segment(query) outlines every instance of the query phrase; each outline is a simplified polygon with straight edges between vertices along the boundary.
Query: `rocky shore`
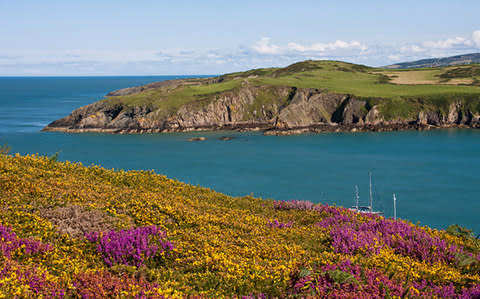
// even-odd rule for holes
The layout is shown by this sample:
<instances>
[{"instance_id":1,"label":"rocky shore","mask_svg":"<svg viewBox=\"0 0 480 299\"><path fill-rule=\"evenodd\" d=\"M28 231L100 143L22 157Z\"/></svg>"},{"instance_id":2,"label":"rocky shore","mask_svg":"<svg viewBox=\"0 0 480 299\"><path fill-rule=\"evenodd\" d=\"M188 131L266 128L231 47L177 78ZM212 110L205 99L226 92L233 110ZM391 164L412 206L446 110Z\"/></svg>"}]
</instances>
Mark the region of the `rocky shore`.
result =
<instances>
[{"instance_id":1,"label":"rocky shore","mask_svg":"<svg viewBox=\"0 0 480 299\"><path fill-rule=\"evenodd\" d=\"M302 128L280 129L272 129L264 131L264 135L278 135L276 136L292 135L308 133L340 132L387 132L411 130L416 130L420 131L433 129L448 128L480 128L478 125L454 124L448 124L437 126L436 125L422 124L414 122L410 123L387 123L356 125L314 125Z\"/></svg>"},{"instance_id":2,"label":"rocky shore","mask_svg":"<svg viewBox=\"0 0 480 299\"><path fill-rule=\"evenodd\" d=\"M424 124L413 122L399 123L357 124L316 124L304 127L282 128L270 127L259 123L258 126L250 125L220 126L213 126L181 129L183 128L169 129L136 129L88 128L83 128L47 127L41 130L44 131L70 133L101 133L124 134L137 134L160 133L191 132L212 131L223 131L250 132L261 131L265 135L273 135L282 136L309 133L342 132L387 132L411 130L416 130L421 131L426 130L446 128L464 128L479 129L480 127L479 123L471 124L448 124L436 125Z\"/></svg>"}]
</instances>

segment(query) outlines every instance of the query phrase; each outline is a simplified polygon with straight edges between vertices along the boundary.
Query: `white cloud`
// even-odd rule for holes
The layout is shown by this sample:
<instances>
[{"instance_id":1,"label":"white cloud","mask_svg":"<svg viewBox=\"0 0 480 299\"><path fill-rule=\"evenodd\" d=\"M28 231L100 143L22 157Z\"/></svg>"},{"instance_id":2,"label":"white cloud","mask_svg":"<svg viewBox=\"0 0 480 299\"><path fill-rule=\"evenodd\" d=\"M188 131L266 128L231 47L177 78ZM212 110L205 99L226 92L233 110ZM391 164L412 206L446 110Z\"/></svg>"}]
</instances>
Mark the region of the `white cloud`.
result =
<instances>
[{"instance_id":1,"label":"white cloud","mask_svg":"<svg viewBox=\"0 0 480 299\"><path fill-rule=\"evenodd\" d=\"M422 59L426 58L443 57L468 53L477 51L480 47L480 29L472 33L471 37L465 37L459 36L436 40L430 40L414 43L406 43L397 47L393 46L389 47L380 47L377 54L385 53L385 57L392 63L400 61L408 61Z\"/></svg>"},{"instance_id":2,"label":"white cloud","mask_svg":"<svg viewBox=\"0 0 480 299\"><path fill-rule=\"evenodd\" d=\"M419 53L424 52L427 50L422 47L418 45L412 44L414 45L409 45L403 46L400 48L400 52L403 53Z\"/></svg>"},{"instance_id":3,"label":"white cloud","mask_svg":"<svg viewBox=\"0 0 480 299\"><path fill-rule=\"evenodd\" d=\"M310 46L306 46L292 42L288 43L286 49L291 51L304 52L318 52L333 51L341 49L343 50L346 49L359 50L363 51L367 50L367 46L357 41L346 42L341 40L338 40L332 43L315 43Z\"/></svg>"},{"instance_id":4,"label":"white cloud","mask_svg":"<svg viewBox=\"0 0 480 299\"><path fill-rule=\"evenodd\" d=\"M477 48L480 48L480 30L476 30L478 31L474 31L472 35L473 42L474 42Z\"/></svg>"},{"instance_id":5,"label":"white cloud","mask_svg":"<svg viewBox=\"0 0 480 299\"><path fill-rule=\"evenodd\" d=\"M279 47L275 45L270 43L270 38L266 37L264 37L254 45L253 48L255 51L261 54L278 54L281 52Z\"/></svg>"},{"instance_id":6,"label":"white cloud","mask_svg":"<svg viewBox=\"0 0 480 299\"><path fill-rule=\"evenodd\" d=\"M387 56L388 58L389 59L393 61L398 61L402 58L398 55L389 55Z\"/></svg>"},{"instance_id":7,"label":"white cloud","mask_svg":"<svg viewBox=\"0 0 480 299\"><path fill-rule=\"evenodd\" d=\"M299 54L297 55L310 54L324 54L327 52L340 51L338 50L347 51L365 51L369 48L365 45L357 41L352 41L348 42L340 40L330 43L314 43L310 45L304 45L297 43L293 42L289 42L286 46L280 46L272 43L270 38L263 37L252 47L253 51L259 54L274 55L292 55Z\"/></svg>"},{"instance_id":8,"label":"white cloud","mask_svg":"<svg viewBox=\"0 0 480 299\"><path fill-rule=\"evenodd\" d=\"M288 43L287 48L291 50L300 52L304 52L308 49L304 46L293 42L289 42L291 43Z\"/></svg>"},{"instance_id":9,"label":"white cloud","mask_svg":"<svg viewBox=\"0 0 480 299\"><path fill-rule=\"evenodd\" d=\"M459 47L465 47L472 46L472 41L468 39L461 37L457 37L453 38L450 38L442 40L434 41L427 41L423 43L424 47L428 48L443 49L449 49Z\"/></svg>"}]
</instances>

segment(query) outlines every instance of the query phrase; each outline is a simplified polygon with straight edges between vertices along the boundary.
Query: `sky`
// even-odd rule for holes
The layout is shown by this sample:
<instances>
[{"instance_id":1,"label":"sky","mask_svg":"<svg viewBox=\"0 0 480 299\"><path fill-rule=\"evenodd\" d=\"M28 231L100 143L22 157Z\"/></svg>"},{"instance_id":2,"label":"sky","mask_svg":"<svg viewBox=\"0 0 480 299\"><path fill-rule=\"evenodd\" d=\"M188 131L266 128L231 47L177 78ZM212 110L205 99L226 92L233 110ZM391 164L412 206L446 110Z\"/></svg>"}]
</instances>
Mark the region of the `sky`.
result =
<instances>
[{"instance_id":1,"label":"sky","mask_svg":"<svg viewBox=\"0 0 480 299\"><path fill-rule=\"evenodd\" d=\"M419 59L480 52L480 0L446 1L441 0L365 1L315 1L301 0L183 1L111 0L54 1L0 0L0 76L81 76L126 75L180 75L219 74L263 67L280 67L307 59L332 59L374 66L380 66Z\"/></svg>"}]
</instances>

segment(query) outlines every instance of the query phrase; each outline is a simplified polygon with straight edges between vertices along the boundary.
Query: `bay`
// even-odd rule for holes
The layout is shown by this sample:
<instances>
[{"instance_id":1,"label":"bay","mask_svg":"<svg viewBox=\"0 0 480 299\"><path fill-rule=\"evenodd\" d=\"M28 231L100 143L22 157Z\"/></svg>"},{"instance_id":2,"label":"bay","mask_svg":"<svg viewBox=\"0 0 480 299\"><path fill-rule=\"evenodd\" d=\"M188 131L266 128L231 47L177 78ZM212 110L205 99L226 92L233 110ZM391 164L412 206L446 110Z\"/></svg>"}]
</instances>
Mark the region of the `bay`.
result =
<instances>
[{"instance_id":1,"label":"bay","mask_svg":"<svg viewBox=\"0 0 480 299\"><path fill-rule=\"evenodd\" d=\"M259 197L280 200L298 199L347 206L353 205L354 186L359 185L361 203L368 204L368 173L372 171L374 182L374 208L384 210L388 218L392 216L392 194L397 193L397 216L437 228L446 228L449 224L456 223L480 233L480 201L479 197L480 181L480 130L452 129L375 133L332 133L289 136L264 136L260 133L210 132L117 135L92 133L70 134L39 131L48 123L66 115L76 108L103 98L111 90L179 77L158 76L151 77L0 77L0 145L8 143L13 153L49 155L59 152L59 160L79 161L87 165L97 164L107 168L151 170L191 184L204 186L233 196L251 194ZM189 137L205 136L208 140L199 142L188 142ZM223 141L218 139L222 136L231 136L233 140Z\"/></svg>"}]
</instances>

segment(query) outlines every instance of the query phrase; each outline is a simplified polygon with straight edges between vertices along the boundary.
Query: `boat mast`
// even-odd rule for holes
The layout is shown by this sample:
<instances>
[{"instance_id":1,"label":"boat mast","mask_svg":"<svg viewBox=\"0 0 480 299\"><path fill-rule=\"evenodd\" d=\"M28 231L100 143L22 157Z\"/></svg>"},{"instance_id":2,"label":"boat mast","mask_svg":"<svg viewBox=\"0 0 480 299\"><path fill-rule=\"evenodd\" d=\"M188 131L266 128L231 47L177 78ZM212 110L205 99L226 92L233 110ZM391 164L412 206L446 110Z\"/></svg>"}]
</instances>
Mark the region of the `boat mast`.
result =
<instances>
[{"instance_id":1,"label":"boat mast","mask_svg":"<svg viewBox=\"0 0 480 299\"><path fill-rule=\"evenodd\" d=\"M370 171L369 176L369 191L370 207L369 205L370 211L373 211L373 204L372 187L372 174Z\"/></svg>"},{"instance_id":2,"label":"boat mast","mask_svg":"<svg viewBox=\"0 0 480 299\"><path fill-rule=\"evenodd\" d=\"M355 206L358 210L359 206L359 200L358 189L358 185L355 185L355 192L356 206Z\"/></svg>"},{"instance_id":3,"label":"boat mast","mask_svg":"<svg viewBox=\"0 0 480 299\"><path fill-rule=\"evenodd\" d=\"M394 192L393 196L394 208L394 219L395 221L397 217L396 216L396 197Z\"/></svg>"}]
</instances>

